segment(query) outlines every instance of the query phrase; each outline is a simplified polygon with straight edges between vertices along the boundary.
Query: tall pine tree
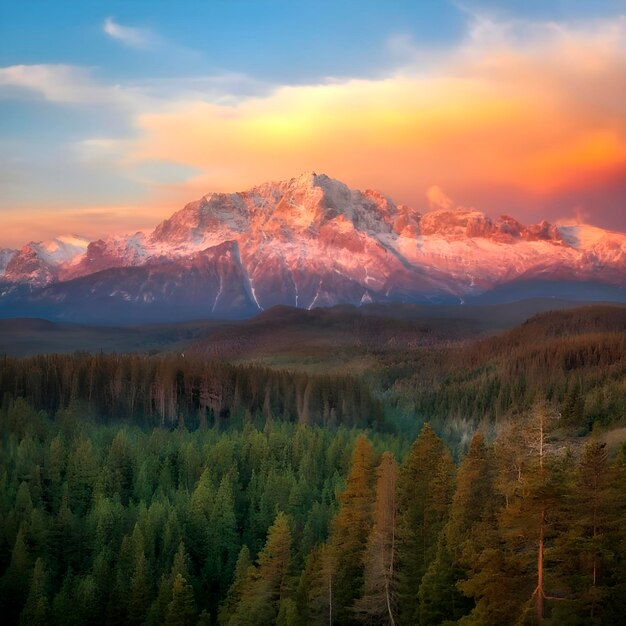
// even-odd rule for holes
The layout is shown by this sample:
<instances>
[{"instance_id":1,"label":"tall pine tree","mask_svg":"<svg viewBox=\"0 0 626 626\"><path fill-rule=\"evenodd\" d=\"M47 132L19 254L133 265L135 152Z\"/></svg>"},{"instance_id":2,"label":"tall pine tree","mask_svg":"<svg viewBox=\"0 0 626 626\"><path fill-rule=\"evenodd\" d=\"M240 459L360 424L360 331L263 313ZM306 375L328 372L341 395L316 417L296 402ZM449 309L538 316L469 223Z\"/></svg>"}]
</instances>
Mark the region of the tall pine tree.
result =
<instances>
[{"instance_id":1,"label":"tall pine tree","mask_svg":"<svg viewBox=\"0 0 626 626\"><path fill-rule=\"evenodd\" d=\"M373 525L368 538L367 546L364 556L364 583L362 596L355 602L355 611L360 621L371 624L396 624L396 556L397 510L396 494L398 469L392 454L386 451L382 456L377 472L376 495L373 516Z\"/></svg>"},{"instance_id":2,"label":"tall pine tree","mask_svg":"<svg viewBox=\"0 0 626 626\"><path fill-rule=\"evenodd\" d=\"M398 480L398 602L403 623L416 624L419 620L419 603L418 590L424 575L435 556L438 538L446 520L453 488L454 465L450 456L442 441L434 432L430 426L426 424L411 449L404 463L401 467Z\"/></svg>"},{"instance_id":3,"label":"tall pine tree","mask_svg":"<svg viewBox=\"0 0 626 626\"><path fill-rule=\"evenodd\" d=\"M331 602L334 607L333 614L340 623L349 622L353 614L353 603L362 594L364 569L363 560L372 521L372 512L374 469L374 454L372 446L363 434L357 438L352 458L352 463L344 491L339 496L340 510L332 522L329 546L333 565Z\"/></svg>"}]
</instances>

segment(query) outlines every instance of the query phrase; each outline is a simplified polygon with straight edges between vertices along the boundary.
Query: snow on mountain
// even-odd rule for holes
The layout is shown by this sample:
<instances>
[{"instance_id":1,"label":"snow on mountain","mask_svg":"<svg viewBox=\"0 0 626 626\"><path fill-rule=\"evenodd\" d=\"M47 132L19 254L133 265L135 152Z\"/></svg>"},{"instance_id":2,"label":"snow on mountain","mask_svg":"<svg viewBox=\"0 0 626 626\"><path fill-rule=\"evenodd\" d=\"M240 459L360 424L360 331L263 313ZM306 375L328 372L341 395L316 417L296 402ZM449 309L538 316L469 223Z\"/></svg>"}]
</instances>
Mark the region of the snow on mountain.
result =
<instances>
[{"instance_id":1,"label":"snow on mountain","mask_svg":"<svg viewBox=\"0 0 626 626\"><path fill-rule=\"evenodd\" d=\"M0 249L0 278L5 274L6 268L8 264L11 259L17 252L18 250L5 248L6 249Z\"/></svg>"},{"instance_id":2,"label":"snow on mountain","mask_svg":"<svg viewBox=\"0 0 626 626\"><path fill-rule=\"evenodd\" d=\"M182 295L179 288L185 271L204 275L192 284L205 290L186 300L198 307L198 315L224 314L231 308L240 312L283 304L307 308L337 304L383 301L422 301L440 297L457 298L479 294L515 280L584 280L626 286L626 235L584 225L523 224L505 214L495 221L474 208L439 209L421 214L374 190L357 191L327 176L310 172L286 181L266 183L243 192L209 194L179 210L148 234L139 233L89 242L80 238L62 237L47 243L30 243L8 260L4 278L5 282L59 285L47 293L61 303L65 289L86 289L106 269L108 296L149 305ZM129 268L145 268L137 275L122 271ZM160 280L170 287L159 289L155 284Z\"/></svg>"},{"instance_id":3,"label":"snow on mountain","mask_svg":"<svg viewBox=\"0 0 626 626\"><path fill-rule=\"evenodd\" d=\"M88 239L74 235L63 235L46 242L30 242L14 253L7 262L3 278L8 281L17 282L28 282L36 285L50 283L62 276L62 270L76 261L86 250L89 244Z\"/></svg>"},{"instance_id":4,"label":"snow on mountain","mask_svg":"<svg viewBox=\"0 0 626 626\"><path fill-rule=\"evenodd\" d=\"M76 257L72 263L63 268L63 279L68 279L80 277L111 268L141 265L150 258L146 251L145 242L145 234L138 232L132 235L114 237L104 240L100 239L89 243L82 255Z\"/></svg>"},{"instance_id":5,"label":"snow on mountain","mask_svg":"<svg viewBox=\"0 0 626 626\"><path fill-rule=\"evenodd\" d=\"M89 243L89 239L74 235L63 235L44 243L31 243L30 245L34 247L38 251L40 256L46 261L57 264L70 263L79 255L85 252Z\"/></svg>"}]
</instances>

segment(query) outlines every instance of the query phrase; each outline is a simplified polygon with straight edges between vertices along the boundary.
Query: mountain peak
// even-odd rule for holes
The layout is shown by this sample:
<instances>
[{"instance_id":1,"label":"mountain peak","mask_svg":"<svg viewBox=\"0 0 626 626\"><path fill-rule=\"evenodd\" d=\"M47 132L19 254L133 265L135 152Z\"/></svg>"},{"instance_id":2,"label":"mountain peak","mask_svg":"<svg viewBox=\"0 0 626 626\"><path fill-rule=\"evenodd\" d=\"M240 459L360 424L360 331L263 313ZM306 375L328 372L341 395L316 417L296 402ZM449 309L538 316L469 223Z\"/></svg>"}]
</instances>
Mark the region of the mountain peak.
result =
<instances>
[{"instance_id":1,"label":"mountain peak","mask_svg":"<svg viewBox=\"0 0 626 626\"><path fill-rule=\"evenodd\" d=\"M290 182L294 182L296 186L315 186L318 182L317 178L329 178L324 173L318 177L316 172L312 170L301 173L298 177L291 178Z\"/></svg>"},{"instance_id":2,"label":"mountain peak","mask_svg":"<svg viewBox=\"0 0 626 626\"><path fill-rule=\"evenodd\" d=\"M72 293L78 306L91 299L98 308L105 301L124 308L134 302L153 311L186 302L192 316L243 315L279 304L310 308L346 303L428 301L477 295L519 279L594 281L626 286L626 235L589 227L553 225L545 221L527 226L506 215L495 220L473 208L457 207L440 191L431 191L431 211L424 214L395 202L381 191L352 189L339 180L309 170L293 178L263 184L237 193L211 193L191 202L158 225L151 234L113 237L88 243L80 237L66 236L0 254L0 275L4 283L25 283L43 290L38 298L63 308Z\"/></svg>"}]
</instances>

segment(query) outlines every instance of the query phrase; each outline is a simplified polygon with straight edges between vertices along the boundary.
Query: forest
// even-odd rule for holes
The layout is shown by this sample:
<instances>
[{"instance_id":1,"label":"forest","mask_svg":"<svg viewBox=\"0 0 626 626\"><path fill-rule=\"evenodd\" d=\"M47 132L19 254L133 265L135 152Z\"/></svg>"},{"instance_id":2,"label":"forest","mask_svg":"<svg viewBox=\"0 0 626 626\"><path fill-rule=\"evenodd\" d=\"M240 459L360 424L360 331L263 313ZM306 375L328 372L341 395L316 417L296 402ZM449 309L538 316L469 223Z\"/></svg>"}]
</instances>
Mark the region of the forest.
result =
<instances>
[{"instance_id":1,"label":"forest","mask_svg":"<svg viewBox=\"0 0 626 626\"><path fill-rule=\"evenodd\" d=\"M403 436L269 420L260 429L250 422L242 429L147 429L131 424L106 425L86 418L72 407L59 410L54 420L19 397L2 405L2 434L0 595L5 623L38 624L444 624L511 624L515 623L618 624L626 606L626 445L611 458L607 446L599 440L568 445L556 435L559 417L547 404L536 404L525 420L509 425L491 444L477 433L458 467L443 442L427 424L408 449Z\"/></svg>"},{"instance_id":2,"label":"forest","mask_svg":"<svg viewBox=\"0 0 626 626\"><path fill-rule=\"evenodd\" d=\"M477 428L488 432L494 423L526 415L538 397L553 403L562 415L562 423L584 435L594 428L606 428L623 422L626 411L626 308L595 305L569 311L543 313L506 332L484 338L400 353L379 354L377 364L367 379L371 388L376 388L389 404L411 415L416 415L451 433L457 428L461 437Z\"/></svg>"},{"instance_id":3,"label":"forest","mask_svg":"<svg viewBox=\"0 0 626 626\"><path fill-rule=\"evenodd\" d=\"M4 394L27 397L34 406L52 413L80 402L102 420L131 420L147 426L169 426L186 423L192 429L201 426L219 426L223 422L233 425L233 420L250 420L257 414L264 420L276 418L308 424L382 427L383 411L380 401L372 395L367 387L350 376L309 375L252 366L237 366L224 362L205 362L174 355L153 359L135 355L114 355L77 353L73 355L43 355L22 359L0 357L0 398Z\"/></svg>"},{"instance_id":4,"label":"forest","mask_svg":"<svg viewBox=\"0 0 626 626\"><path fill-rule=\"evenodd\" d=\"M626 613L626 450L623 431L626 402L626 353L624 315L594 311L540 315L512 331L467 342L371 352L373 366L361 372L286 370L250 363L210 362L185 354L137 355L74 354L0 358L0 611L6 624L264 625L353 624L417 625L621 624Z\"/></svg>"}]
</instances>

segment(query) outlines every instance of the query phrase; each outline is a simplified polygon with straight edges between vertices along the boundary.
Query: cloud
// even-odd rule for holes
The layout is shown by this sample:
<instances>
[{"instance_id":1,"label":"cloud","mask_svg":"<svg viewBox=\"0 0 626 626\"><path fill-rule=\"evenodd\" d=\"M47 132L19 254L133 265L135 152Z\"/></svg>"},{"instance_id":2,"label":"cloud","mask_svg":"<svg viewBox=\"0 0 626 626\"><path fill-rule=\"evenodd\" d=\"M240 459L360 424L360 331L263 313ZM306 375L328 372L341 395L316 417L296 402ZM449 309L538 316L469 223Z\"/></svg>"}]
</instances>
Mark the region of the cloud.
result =
<instances>
[{"instance_id":1,"label":"cloud","mask_svg":"<svg viewBox=\"0 0 626 626\"><path fill-rule=\"evenodd\" d=\"M423 209L429 206L453 206L441 187L464 204L496 213L509 212L523 219L559 217L580 210L594 222L626 229L623 201L626 176L626 110L622 104L626 86L626 17L572 24L498 20L474 15L464 38L454 49L427 52L401 34L388 42L397 59L397 69L384 78L331 81L309 85L268 85L241 74L222 72L212 76L179 76L118 85L101 84L89 69L60 65L15 66L0 69L0 95L7 97L26 90L50 101L86 105L121 104L132 132L120 139L96 133L75 144L68 172L77 166L110 174L111 178L139 176L147 203L174 208L209 191L237 191L262 181L283 179L307 170L323 171L356 187L378 187L396 200ZM167 181L157 184L165 171Z\"/></svg>"},{"instance_id":2,"label":"cloud","mask_svg":"<svg viewBox=\"0 0 626 626\"><path fill-rule=\"evenodd\" d=\"M107 17L103 24L103 31L112 38L117 40L130 47L140 49L145 49L150 47L155 43L156 39L155 35L150 31L146 29L135 27L125 26L115 21L113 17Z\"/></svg>"},{"instance_id":3,"label":"cloud","mask_svg":"<svg viewBox=\"0 0 626 626\"><path fill-rule=\"evenodd\" d=\"M119 103L129 100L126 93L118 86L112 85L104 85L95 80L90 69L71 65L59 64L37 64L35 65L16 65L0 68L0 97L18 99L22 93L33 93L51 102L74 104L78 103L96 105Z\"/></svg>"},{"instance_id":4,"label":"cloud","mask_svg":"<svg viewBox=\"0 0 626 626\"><path fill-rule=\"evenodd\" d=\"M277 87L267 95L245 98L234 105L196 100L172 103L166 111L146 111L135 118L140 132L131 159L168 159L202 171L185 193L238 189L265 180L280 179L311 168L342 178L354 186L377 186L401 200L419 205L435 180L465 204L507 211L513 199L546 208L545 199L563 197L582 187L593 190L626 173L626 111L622 102L626 87L626 18L571 26L539 23L482 21L473 23L465 40L455 49L431 58L427 66L415 61L421 54L400 37L393 44L409 56L400 69L385 79L353 80L315 85Z\"/></svg>"},{"instance_id":5,"label":"cloud","mask_svg":"<svg viewBox=\"0 0 626 626\"><path fill-rule=\"evenodd\" d=\"M21 211L2 215L3 230L1 247L11 247L18 248L30 241L46 241L63 234L74 234L94 240L107 235L114 235L140 231L150 232L160 220L170 216L171 212L169 207L152 205L148 207L141 205L134 205L86 206L69 210L59 207L53 207L45 210L38 207L25 208Z\"/></svg>"},{"instance_id":6,"label":"cloud","mask_svg":"<svg viewBox=\"0 0 626 626\"><path fill-rule=\"evenodd\" d=\"M428 188L426 192L426 196L430 210L436 210L440 209L447 210L454 208L454 203L450 197L445 194L441 188L435 185Z\"/></svg>"},{"instance_id":7,"label":"cloud","mask_svg":"<svg viewBox=\"0 0 626 626\"><path fill-rule=\"evenodd\" d=\"M234 105L248 97L268 95L275 86L242 73L226 71L205 75L142 79L118 84L106 84L96 78L93 69L74 65L60 64L26 64L0 67L0 98L18 100L35 96L51 102L92 106L116 104L123 105L138 112L163 110L172 104L188 101L216 102L226 105Z\"/></svg>"}]
</instances>

